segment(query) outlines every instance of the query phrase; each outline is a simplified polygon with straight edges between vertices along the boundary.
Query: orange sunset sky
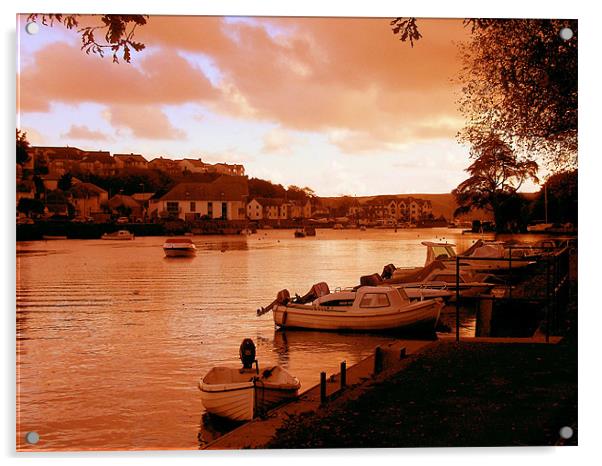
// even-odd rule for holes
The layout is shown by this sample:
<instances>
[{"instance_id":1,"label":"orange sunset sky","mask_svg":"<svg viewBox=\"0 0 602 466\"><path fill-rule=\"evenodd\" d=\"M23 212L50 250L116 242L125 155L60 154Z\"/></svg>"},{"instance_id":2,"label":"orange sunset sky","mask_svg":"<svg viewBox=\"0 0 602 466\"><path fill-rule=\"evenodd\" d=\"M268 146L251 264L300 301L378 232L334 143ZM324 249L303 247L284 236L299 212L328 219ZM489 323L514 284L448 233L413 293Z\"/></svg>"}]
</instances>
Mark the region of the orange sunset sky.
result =
<instances>
[{"instance_id":1,"label":"orange sunset sky","mask_svg":"<svg viewBox=\"0 0 602 466\"><path fill-rule=\"evenodd\" d=\"M388 18L247 18L151 16L147 25L136 30L136 39L145 43L146 49L133 55L131 63L113 64L110 54L103 59L80 51L80 35L61 26L41 27L37 36L24 33L26 15L19 18L18 123L34 145L69 145L84 149L141 153L149 160L157 156L201 158L209 162L227 161L245 164L248 175L269 179L278 183L312 187L320 195L448 192L467 176L462 170L468 165L468 148L459 145L454 136L464 121L457 110L458 86L452 83L460 66L456 44L469 36L461 20L421 20L419 24L424 37L412 48L392 34ZM84 23L98 20L87 16Z\"/></svg>"}]
</instances>

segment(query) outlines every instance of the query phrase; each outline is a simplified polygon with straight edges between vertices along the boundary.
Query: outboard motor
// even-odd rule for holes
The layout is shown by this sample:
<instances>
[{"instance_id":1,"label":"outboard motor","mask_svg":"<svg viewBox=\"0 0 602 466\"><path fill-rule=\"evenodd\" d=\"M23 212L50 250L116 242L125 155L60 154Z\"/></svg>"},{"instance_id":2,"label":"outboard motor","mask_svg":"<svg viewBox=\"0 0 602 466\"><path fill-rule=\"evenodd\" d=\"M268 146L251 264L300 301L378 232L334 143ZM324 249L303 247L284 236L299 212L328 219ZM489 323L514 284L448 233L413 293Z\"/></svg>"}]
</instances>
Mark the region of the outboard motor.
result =
<instances>
[{"instance_id":1,"label":"outboard motor","mask_svg":"<svg viewBox=\"0 0 602 466\"><path fill-rule=\"evenodd\" d=\"M383 271L381 275L382 279L384 280L392 278L392 276L396 268L394 264L389 264L384 266Z\"/></svg>"},{"instance_id":2,"label":"outboard motor","mask_svg":"<svg viewBox=\"0 0 602 466\"><path fill-rule=\"evenodd\" d=\"M243 365L243 369L252 369L253 364L256 359L256 348L253 340L249 338L245 338L242 342L240 346L239 353L241 361Z\"/></svg>"}]
</instances>

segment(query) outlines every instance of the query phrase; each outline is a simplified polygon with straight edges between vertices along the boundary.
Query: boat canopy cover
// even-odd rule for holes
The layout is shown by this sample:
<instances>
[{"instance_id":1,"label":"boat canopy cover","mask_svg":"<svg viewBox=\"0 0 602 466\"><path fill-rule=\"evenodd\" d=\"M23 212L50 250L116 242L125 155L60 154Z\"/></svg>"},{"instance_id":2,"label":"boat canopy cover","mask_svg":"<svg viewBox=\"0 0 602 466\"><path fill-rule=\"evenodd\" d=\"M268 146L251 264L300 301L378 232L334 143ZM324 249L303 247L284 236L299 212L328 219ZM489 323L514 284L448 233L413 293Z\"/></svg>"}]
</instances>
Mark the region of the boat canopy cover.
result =
<instances>
[{"instance_id":1,"label":"boat canopy cover","mask_svg":"<svg viewBox=\"0 0 602 466\"><path fill-rule=\"evenodd\" d=\"M474 250L470 257L491 258L500 258L504 257L504 249L503 245L499 244L484 244L484 245Z\"/></svg>"},{"instance_id":2,"label":"boat canopy cover","mask_svg":"<svg viewBox=\"0 0 602 466\"><path fill-rule=\"evenodd\" d=\"M192 243L192 240L188 238L169 238L164 242L169 243L188 243L186 244Z\"/></svg>"}]
</instances>

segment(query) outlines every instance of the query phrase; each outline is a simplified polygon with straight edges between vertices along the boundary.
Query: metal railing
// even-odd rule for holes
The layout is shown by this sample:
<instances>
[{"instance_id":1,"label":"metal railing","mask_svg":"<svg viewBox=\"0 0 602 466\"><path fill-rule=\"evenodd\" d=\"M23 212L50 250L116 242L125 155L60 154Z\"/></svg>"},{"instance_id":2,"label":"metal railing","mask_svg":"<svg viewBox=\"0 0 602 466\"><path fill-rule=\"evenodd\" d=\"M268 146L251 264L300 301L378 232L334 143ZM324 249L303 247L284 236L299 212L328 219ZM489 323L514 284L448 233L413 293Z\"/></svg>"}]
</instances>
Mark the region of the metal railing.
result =
<instances>
[{"instance_id":1,"label":"metal railing","mask_svg":"<svg viewBox=\"0 0 602 466\"><path fill-rule=\"evenodd\" d=\"M466 256L455 256L456 281L455 300L455 334L456 342L460 342L460 307L469 300L461 296L460 287L462 283L460 279L461 271L469 268L478 273L487 273L486 267L479 269L478 263L484 261L507 264L507 268L501 278L501 283L496 285L497 289L504 291L503 299L507 301L510 305L522 302L535 302L543 313L542 317L545 322L545 337L547 343L551 334L557 334L565 330L564 325L566 321L566 311L572 297L571 285L575 277L571 277L571 257L576 254L576 244L567 241L562 247L557 248L525 246L518 246L514 245L507 248L508 256L501 258L493 258ZM480 296L479 299L490 299L495 300L501 297L495 296ZM533 262L525 267L524 261ZM516 265L520 261L520 267Z\"/></svg>"}]
</instances>

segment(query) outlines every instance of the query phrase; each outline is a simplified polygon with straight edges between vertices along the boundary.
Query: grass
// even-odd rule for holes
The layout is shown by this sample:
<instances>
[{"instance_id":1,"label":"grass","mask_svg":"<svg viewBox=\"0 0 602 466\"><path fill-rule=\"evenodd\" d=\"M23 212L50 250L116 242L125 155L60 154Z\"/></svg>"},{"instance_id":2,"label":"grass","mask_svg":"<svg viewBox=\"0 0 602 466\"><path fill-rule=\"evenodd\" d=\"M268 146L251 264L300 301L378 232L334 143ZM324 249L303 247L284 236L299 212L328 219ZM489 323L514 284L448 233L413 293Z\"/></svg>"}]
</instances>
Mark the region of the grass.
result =
<instances>
[{"instance_id":1,"label":"grass","mask_svg":"<svg viewBox=\"0 0 602 466\"><path fill-rule=\"evenodd\" d=\"M555 445L558 441L561 426L577 426L577 343L570 339L557 345L529 344L443 343L416 357L405 370L379 383L356 399L338 403L320 412L291 417L266 447L271 448L447 447L452 446L520 446ZM566 444L577 444L576 435Z\"/></svg>"}]
</instances>

